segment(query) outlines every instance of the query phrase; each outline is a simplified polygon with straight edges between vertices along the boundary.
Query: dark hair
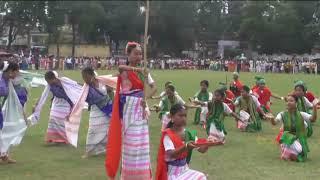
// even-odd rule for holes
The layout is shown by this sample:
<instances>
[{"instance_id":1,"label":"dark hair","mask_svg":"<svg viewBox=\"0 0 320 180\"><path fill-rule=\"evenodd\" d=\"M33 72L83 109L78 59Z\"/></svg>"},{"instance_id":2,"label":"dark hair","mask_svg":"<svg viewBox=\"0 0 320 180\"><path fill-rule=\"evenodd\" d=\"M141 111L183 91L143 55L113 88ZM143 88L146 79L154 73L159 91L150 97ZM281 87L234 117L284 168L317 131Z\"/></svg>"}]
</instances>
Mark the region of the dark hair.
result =
<instances>
[{"instance_id":1,"label":"dark hair","mask_svg":"<svg viewBox=\"0 0 320 180\"><path fill-rule=\"evenodd\" d=\"M165 83L165 87L168 86L168 85L174 83L172 81L168 81L166 82Z\"/></svg>"},{"instance_id":2,"label":"dark hair","mask_svg":"<svg viewBox=\"0 0 320 180\"><path fill-rule=\"evenodd\" d=\"M9 65L8 66L6 70L4 70L4 72L13 71L19 71L19 65L17 63L13 62L8 62ZM4 62L1 62L0 65L0 66L1 71L4 67Z\"/></svg>"},{"instance_id":3,"label":"dark hair","mask_svg":"<svg viewBox=\"0 0 320 180\"><path fill-rule=\"evenodd\" d=\"M129 44L127 47L126 52L128 55L132 52L132 50L138 46L138 44Z\"/></svg>"},{"instance_id":4,"label":"dark hair","mask_svg":"<svg viewBox=\"0 0 320 180\"><path fill-rule=\"evenodd\" d=\"M172 106L170 110L170 114L171 116L174 115L179 112L185 109L183 105L179 104L176 104ZM173 122L171 120L167 125L166 129L167 128L171 128L173 126Z\"/></svg>"},{"instance_id":5,"label":"dark hair","mask_svg":"<svg viewBox=\"0 0 320 180\"><path fill-rule=\"evenodd\" d=\"M175 87L171 84L170 83L167 87L168 89L174 92L175 92Z\"/></svg>"},{"instance_id":6,"label":"dark hair","mask_svg":"<svg viewBox=\"0 0 320 180\"><path fill-rule=\"evenodd\" d=\"M295 89L298 87L300 87L303 91L304 93L306 90L306 89L304 85L299 85L301 84L297 85L296 84Z\"/></svg>"},{"instance_id":7,"label":"dark hair","mask_svg":"<svg viewBox=\"0 0 320 180\"><path fill-rule=\"evenodd\" d=\"M201 84L199 85L204 84L208 87L209 87L209 82L207 80L203 80L199 83Z\"/></svg>"},{"instance_id":8,"label":"dark hair","mask_svg":"<svg viewBox=\"0 0 320 180\"><path fill-rule=\"evenodd\" d=\"M299 97L297 95L293 94L288 94L288 96L293 97L296 103L297 102L298 102Z\"/></svg>"},{"instance_id":9,"label":"dark hair","mask_svg":"<svg viewBox=\"0 0 320 180\"><path fill-rule=\"evenodd\" d=\"M223 97L225 97L225 91L222 89L218 89L213 92L216 93L217 93Z\"/></svg>"},{"instance_id":10,"label":"dark hair","mask_svg":"<svg viewBox=\"0 0 320 180\"><path fill-rule=\"evenodd\" d=\"M246 85L244 85L243 88L243 90L247 92L248 94L250 92L250 88Z\"/></svg>"},{"instance_id":11,"label":"dark hair","mask_svg":"<svg viewBox=\"0 0 320 180\"><path fill-rule=\"evenodd\" d=\"M54 73L52 72L54 71L47 71L45 74L45 80L51 80L56 79L56 77Z\"/></svg>"},{"instance_id":12,"label":"dark hair","mask_svg":"<svg viewBox=\"0 0 320 180\"><path fill-rule=\"evenodd\" d=\"M82 74L87 74L93 76L95 76L94 69L91 67L87 67L82 70Z\"/></svg>"}]
</instances>

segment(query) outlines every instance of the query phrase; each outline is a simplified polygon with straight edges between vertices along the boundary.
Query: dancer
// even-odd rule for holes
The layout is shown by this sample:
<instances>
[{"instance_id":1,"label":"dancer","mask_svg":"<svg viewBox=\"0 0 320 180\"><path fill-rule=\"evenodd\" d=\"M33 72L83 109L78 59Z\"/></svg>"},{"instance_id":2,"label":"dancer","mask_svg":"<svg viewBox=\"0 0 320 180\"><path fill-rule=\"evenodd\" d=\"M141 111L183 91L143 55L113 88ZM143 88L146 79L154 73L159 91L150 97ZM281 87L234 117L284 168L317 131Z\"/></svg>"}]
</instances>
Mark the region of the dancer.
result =
<instances>
[{"instance_id":1,"label":"dancer","mask_svg":"<svg viewBox=\"0 0 320 180\"><path fill-rule=\"evenodd\" d=\"M233 112L235 111L235 107L233 103L234 99L235 101L235 96L232 91L228 90L227 88L227 84L225 83L220 82L219 85L219 89L223 90L225 94L224 100L224 104L225 102Z\"/></svg>"},{"instance_id":2,"label":"dancer","mask_svg":"<svg viewBox=\"0 0 320 180\"><path fill-rule=\"evenodd\" d=\"M265 113L264 112L261 108L261 106L258 100L255 96L250 94L250 89L249 87L245 85L242 91L241 96L236 99L235 103L234 103L237 108L238 106L238 112L240 116L241 121L238 121L238 128L244 131L253 132L259 131L262 129L260 116L259 116L258 112L260 112L261 113L263 117L265 117Z\"/></svg>"},{"instance_id":3,"label":"dancer","mask_svg":"<svg viewBox=\"0 0 320 180\"><path fill-rule=\"evenodd\" d=\"M307 142L308 122L314 122L317 117L317 108L315 103L313 106L313 110L312 115L304 112L299 111L297 107L299 99L300 98L293 94L286 97L287 105L287 110L279 113L276 118L271 121L274 126L277 122L281 122L282 124L283 133L280 136L279 140L281 151L281 158L287 160L292 160L300 162L306 161L307 157L307 153L309 152L309 148Z\"/></svg>"},{"instance_id":4,"label":"dancer","mask_svg":"<svg viewBox=\"0 0 320 180\"><path fill-rule=\"evenodd\" d=\"M272 97L276 99L283 100L285 99L283 98L273 94L270 90L266 85L265 79L261 78L257 81L258 86L254 89L253 90L253 94L257 97L259 102L260 102L262 110L266 113L272 112L271 111L270 107L271 103L270 98Z\"/></svg>"},{"instance_id":5,"label":"dancer","mask_svg":"<svg viewBox=\"0 0 320 180\"><path fill-rule=\"evenodd\" d=\"M237 120L241 119L240 118L237 114L232 111L227 104L222 101L225 99L225 94L223 90L224 89L219 89L214 92L214 99L211 100L208 104L209 113L208 114L206 130L208 135L216 142L220 142L224 143L225 141L225 136L227 133L225 129L224 122L224 118L226 115L230 115L234 117Z\"/></svg>"},{"instance_id":6,"label":"dancer","mask_svg":"<svg viewBox=\"0 0 320 180\"><path fill-rule=\"evenodd\" d=\"M179 104L175 104L177 105L172 106L170 110L171 121L168 125L168 128L164 131L163 131L160 143L158 155L158 160L156 176L156 180L195 180L193 179L201 180L205 180L206 176L201 172L190 169L188 165L190 159L191 153L193 149L198 149L199 152L204 153L208 150L208 146L197 146L195 142L196 140L196 132L194 131L192 132L186 129L187 113L185 107Z\"/></svg>"},{"instance_id":7,"label":"dancer","mask_svg":"<svg viewBox=\"0 0 320 180\"><path fill-rule=\"evenodd\" d=\"M196 109L194 120L194 124L198 124L202 125L205 123L207 114L208 112L207 103L212 100L213 94L210 92L208 92L209 82L206 80L202 80L200 83L200 87L201 87L200 91L197 92L194 97L194 100L191 101L196 104L201 104L202 106Z\"/></svg>"},{"instance_id":8,"label":"dancer","mask_svg":"<svg viewBox=\"0 0 320 180\"><path fill-rule=\"evenodd\" d=\"M121 179L131 180L132 179L142 179L146 180L151 179L151 169L149 143L148 116L147 108L143 98L144 95L148 99L155 94L156 90L155 83L149 73L147 73L145 69L138 67L142 59L142 50L140 44L133 42L129 42L127 45L126 52L128 56L128 66L122 65L119 66L120 75L118 79L112 114L109 131L106 161L106 168L108 176L113 179L115 178L120 161L120 157L122 157L121 170ZM150 89L149 94L144 94L144 85L145 79ZM148 76L144 76L145 73Z\"/></svg>"},{"instance_id":9,"label":"dancer","mask_svg":"<svg viewBox=\"0 0 320 180\"><path fill-rule=\"evenodd\" d=\"M264 78L260 76L256 76L254 77L256 81L255 80L255 84L251 89L251 94L257 87L258 89L259 85L258 83L260 79L262 79Z\"/></svg>"},{"instance_id":10,"label":"dancer","mask_svg":"<svg viewBox=\"0 0 320 180\"><path fill-rule=\"evenodd\" d=\"M82 158L86 158L91 155L98 155L104 153L105 151L107 141L109 126L109 121L111 116L112 108L112 98L108 94L108 90L113 91L110 86L115 87L116 82L116 78L109 76L97 76L94 70L90 67L87 67L82 70L82 76L85 83L83 87L83 90L79 100L77 102L70 114L69 120L71 123L75 122L79 122L80 126L81 113L84 106L84 101L88 103L89 107L88 109L90 112L89 125L86 143L86 151ZM77 126L76 133L79 129ZM67 128L70 125L66 125ZM78 111L80 113L78 116ZM77 133L76 136L77 139Z\"/></svg>"},{"instance_id":11,"label":"dancer","mask_svg":"<svg viewBox=\"0 0 320 180\"><path fill-rule=\"evenodd\" d=\"M312 102L311 100L310 102L306 96L307 88L304 82L300 80L299 81L295 81L294 88L294 93L298 98L298 110L304 112L311 114L310 110L312 109Z\"/></svg>"},{"instance_id":12,"label":"dancer","mask_svg":"<svg viewBox=\"0 0 320 180\"><path fill-rule=\"evenodd\" d=\"M166 94L166 90L168 86L169 85L174 83L171 81L167 81L165 84L165 86L164 91L161 92L159 96L152 96L151 99L162 99ZM175 95L178 95L178 93L179 92L175 91Z\"/></svg>"},{"instance_id":13,"label":"dancer","mask_svg":"<svg viewBox=\"0 0 320 180\"><path fill-rule=\"evenodd\" d=\"M45 75L45 79L48 84L33 109L33 114L28 118L32 124L36 124L39 120L41 110L50 92L51 92L53 96L49 118L47 133L45 138L45 142L49 144L50 143L54 143L65 144L69 143L66 136L65 124L72 109L74 104L78 100L81 93L81 86L77 84L77 82L65 77L58 77L58 74L54 71L48 71Z\"/></svg>"},{"instance_id":14,"label":"dancer","mask_svg":"<svg viewBox=\"0 0 320 180\"><path fill-rule=\"evenodd\" d=\"M162 123L162 127L161 130L165 130L166 127L170 120L169 113L170 110L173 105L178 104L182 105L186 105L185 101L177 94L175 92L175 87L173 84L169 84L166 89L166 94L161 100L158 106L155 105L154 107L156 108L156 112L158 112L160 111L159 115L159 119L160 119Z\"/></svg>"},{"instance_id":15,"label":"dancer","mask_svg":"<svg viewBox=\"0 0 320 180\"><path fill-rule=\"evenodd\" d=\"M9 156L10 148L13 146L20 144L23 137L27 128L27 124L23 107L27 99L27 91L25 87L21 84L24 79L18 79L17 77L19 73L19 67L17 63L9 62L5 61L1 63L0 68L2 71L0 74L0 109L1 107L0 116L0 158L3 162L8 163L16 163L16 161Z\"/></svg>"},{"instance_id":16,"label":"dancer","mask_svg":"<svg viewBox=\"0 0 320 180\"><path fill-rule=\"evenodd\" d=\"M234 80L230 85L230 89L236 97L242 96L241 95L241 93L243 86L242 82L239 79L239 73L235 72L233 74L233 80Z\"/></svg>"}]
</instances>

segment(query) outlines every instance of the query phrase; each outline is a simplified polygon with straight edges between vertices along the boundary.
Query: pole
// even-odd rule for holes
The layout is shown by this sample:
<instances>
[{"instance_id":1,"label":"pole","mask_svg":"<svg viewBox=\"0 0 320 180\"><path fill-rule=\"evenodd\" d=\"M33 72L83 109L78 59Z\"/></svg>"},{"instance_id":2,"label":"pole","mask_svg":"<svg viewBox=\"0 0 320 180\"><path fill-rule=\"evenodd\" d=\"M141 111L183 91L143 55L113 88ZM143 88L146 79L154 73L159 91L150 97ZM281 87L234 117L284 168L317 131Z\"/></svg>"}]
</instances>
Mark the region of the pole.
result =
<instances>
[{"instance_id":1,"label":"pole","mask_svg":"<svg viewBox=\"0 0 320 180\"><path fill-rule=\"evenodd\" d=\"M150 4L149 0L147 0L146 3L147 3L146 6L145 22L144 37L144 61L143 59L144 65L144 69L148 68L147 67L147 52L148 36L148 32L149 16L149 8ZM148 78L147 77L148 75L145 70L144 74L145 78L144 83L144 88L145 86L146 88L147 80ZM146 95L145 88L144 89L144 96L143 98L145 102L146 100Z\"/></svg>"}]
</instances>

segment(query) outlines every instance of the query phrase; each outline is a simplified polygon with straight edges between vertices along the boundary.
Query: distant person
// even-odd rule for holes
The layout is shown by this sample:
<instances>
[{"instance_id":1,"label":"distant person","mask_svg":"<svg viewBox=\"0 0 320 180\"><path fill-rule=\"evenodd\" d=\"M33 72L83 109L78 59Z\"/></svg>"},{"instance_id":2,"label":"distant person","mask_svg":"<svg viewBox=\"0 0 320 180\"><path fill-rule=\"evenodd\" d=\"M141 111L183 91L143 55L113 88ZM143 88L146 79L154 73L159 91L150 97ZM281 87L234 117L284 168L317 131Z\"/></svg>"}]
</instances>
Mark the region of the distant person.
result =
<instances>
[{"instance_id":1,"label":"distant person","mask_svg":"<svg viewBox=\"0 0 320 180\"><path fill-rule=\"evenodd\" d=\"M243 86L242 82L239 79L239 73L235 72L233 74L233 81L230 85L230 89L236 97L238 97L242 94L241 93Z\"/></svg>"}]
</instances>

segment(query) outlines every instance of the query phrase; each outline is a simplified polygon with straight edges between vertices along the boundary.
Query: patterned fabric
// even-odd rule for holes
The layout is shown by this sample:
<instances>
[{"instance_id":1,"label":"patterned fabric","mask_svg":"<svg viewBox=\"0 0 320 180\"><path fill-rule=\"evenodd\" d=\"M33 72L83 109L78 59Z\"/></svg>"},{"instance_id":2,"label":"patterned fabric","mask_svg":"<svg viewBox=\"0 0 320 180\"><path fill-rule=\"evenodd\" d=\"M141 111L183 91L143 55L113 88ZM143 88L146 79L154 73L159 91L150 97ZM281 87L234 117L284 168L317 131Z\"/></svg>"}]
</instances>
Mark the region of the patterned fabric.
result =
<instances>
[{"instance_id":1,"label":"patterned fabric","mask_svg":"<svg viewBox=\"0 0 320 180\"><path fill-rule=\"evenodd\" d=\"M73 103L67 95L63 87L59 85L50 85L50 90L52 93L54 97L65 99L69 104L72 108L73 104Z\"/></svg>"},{"instance_id":2,"label":"patterned fabric","mask_svg":"<svg viewBox=\"0 0 320 180\"><path fill-rule=\"evenodd\" d=\"M167 126L171 119L169 116L169 114L171 113L167 112L166 113L162 115L161 122L162 120L162 126L161 131L164 131L167 127Z\"/></svg>"},{"instance_id":3,"label":"patterned fabric","mask_svg":"<svg viewBox=\"0 0 320 180\"><path fill-rule=\"evenodd\" d=\"M108 134L109 124L109 117L103 112L95 105L91 106L89 125L87 137L86 146L86 152L90 154L96 155L104 153L106 150L106 146Z\"/></svg>"},{"instance_id":4,"label":"patterned fabric","mask_svg":"<svg viewBox=\"0 0 320 180\"><path fill-rule=\"evenodd\" d=\"M112 102L109 96L107 95L105 95L99 91L99 90L92 86L89 86L89 91L86 100L89 106L89 110L92 105L95 105L108 116L110 116L110 114L112 111Z\"/></svg>"},{"instance_id":5,"label":"patterned fabric","mask_svg":"<svg viewBox=\"0 0 320 180\"><path fill-rule=\"evenodd\" d=\"M258 108L253 101L252 97L251 96L247 99L242 98L244 97L239 97L240 106L239 110L243 110L250 114L249 124L246 127L246 131L250 132L261 131L262 127L261 124L261 120L259 115L257 111L255 110ZM238 121L238 123L241 123L241 121ZM239 128L239 125L238 126Z\"/></svg>"},{"instance_id":6,"label":"patterned fabric","mask_svg":"<svg viewBox=\"0 0 320 180\"><path fill-rule=\"evenodd\" d=\"M194 180L192 179L201 180L206 180L206 176L202 173L201 172L189 169L188 163L190 160L192 151L181 153L179 157L177 159L167 162L165 160L165 153L164 145L163 141L165 136L169 136L170 139L174 145L175 148L180 148L178 147L184 146L184 142L193 141L195 140L196 132L197 131L191 131L187 130L186 129L185 134L186 132L184 141L170 129L165 129L167 130L163 131L159 146L158 159L156 178L156 180Z\"/></svg>"},{"instance_id":7,"label":"patterned fabric","mask_svg":"<svg viewBox=\"0 0 320 180\"><path fill-rule=\"evenodd\" d=\"M70 120L65 122L66 132L67 137L70 144L76 147L77 147L78 138L78 134L83 110L85 107L87 97L89 93L89 86L88 84L84 84L81 90L80 94L74 104L74 106L71 113L70 114L69 119ZM117 77L112 77L112 75L104 75L102 76L97 76L96 78L98 81L100 85L107 85L107 86L115 88L116 83L117 81ZM104 112L107 117L110 114L108 113L112 111L112 101L108 101L110 102L105 106L100 111ZM105 132L105 134L108 134L108 128ZM90 127L90 123L89 121L89 125ZM90 114L92 113L91 111ZM108 121L110 120L105 120Z\"/></svg>"},{"instance_id":8,"label":"patterned fabric","mask_svg":"<svg viewBox=\"0 0 320 180\"><path fill-rule=\"evenodd\" d=\"M70 111L70 105L66 100L62 98L54 97L50 113L50 120L49 118L47 133L46 138L46 142L63 143L68 143L67 136L66 138L65 125L66 117L69 115Z\"/></svg>"},{"instance_id":9,"label":"patterned fabric","mask_svg":"<svg viewBox=\"0 0 320 180\"><path fill-rule=\"evenodd\" d=\"M129 180L132 179L151 179L151 167L150 158L149 141L149 137L148 122L143 116L144 111L141 105L142 97L126 96L126 101L123 108L123 117L122 122L123 130L122 163L121 179Z\"/></svg>"}]
</instances>

